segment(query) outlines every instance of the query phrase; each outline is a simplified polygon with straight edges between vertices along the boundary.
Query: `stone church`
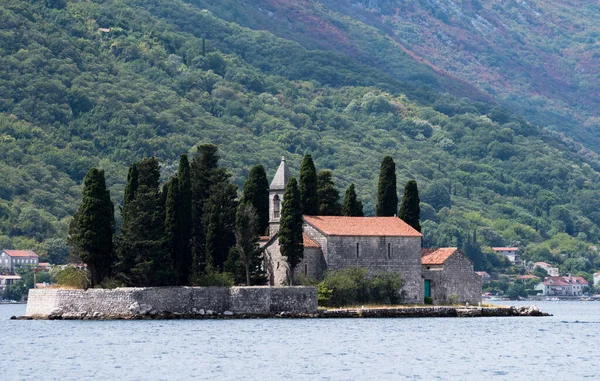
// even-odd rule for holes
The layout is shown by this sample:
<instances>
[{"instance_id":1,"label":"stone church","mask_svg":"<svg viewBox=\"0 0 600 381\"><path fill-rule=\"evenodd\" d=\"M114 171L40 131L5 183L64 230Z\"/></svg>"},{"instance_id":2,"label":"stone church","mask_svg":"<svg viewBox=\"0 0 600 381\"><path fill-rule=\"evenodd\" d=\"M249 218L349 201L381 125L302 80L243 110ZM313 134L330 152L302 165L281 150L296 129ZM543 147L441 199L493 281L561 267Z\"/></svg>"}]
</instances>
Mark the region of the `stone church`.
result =
<instances>
[{"instance_id":1,"label":"stone church","mask_svg":"<svg viewBox=\"0 0 600 381\"><path fill-rule=\"evenodd\" d=\"M405 301L409 303L422 303L424 299L424 280L422 262L422 234L397 217L351 217L329 216L304 216L303 217L303 232L304 258L295 268L294 277L303 276L321 280L326 270L338 270L352 266L365 267L371 276L381 272L393 272L401 274L404 281ZM270 207L269 236L261 237L260 244L264 249L269 285L285 285L290 277L290 269L280 250L278 236L281 208L285 187L292 176L284 156L270 186L269 196ZM441 297L440 301L446 298L441 287L437 294ZM481 282L478 289L474 285L475 293L481 294ZM473 272L472 262L464 271ZM427 286L433 288L432 282L428 281Z\"/></svg>"}]
</instances>

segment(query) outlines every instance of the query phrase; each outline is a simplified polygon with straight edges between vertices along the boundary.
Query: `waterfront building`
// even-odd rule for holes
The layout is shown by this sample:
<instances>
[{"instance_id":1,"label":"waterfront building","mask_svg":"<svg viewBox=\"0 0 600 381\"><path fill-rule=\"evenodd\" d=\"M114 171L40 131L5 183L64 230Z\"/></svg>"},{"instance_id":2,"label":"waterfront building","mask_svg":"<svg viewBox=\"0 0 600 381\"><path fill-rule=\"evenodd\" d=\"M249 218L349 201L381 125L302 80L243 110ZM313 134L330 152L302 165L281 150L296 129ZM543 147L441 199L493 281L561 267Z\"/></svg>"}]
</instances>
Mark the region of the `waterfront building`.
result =
<instances>
[{"instance_id":1,"label":"waterfront building","mask_svg":"<svg viewBox=\"0 0 600 381\"><path fill-rule=\"evenodd\" d=\"M260 237L260 245L264 248L265 264L270 285L282 285L287 283L290 277L296 278L301 277L321 280L327 270L339 270L353 266L366 268L371 276L381 272L390 272L399 273L404 281L405 302L421 303L424 299L426 285L437 303L447 301L452 293L458 294L458 301L476 302L481 300L481 278L473 272L473 266L469 259L454 247L446 262L431 265L440 270L439 277L424 278L422 259L422 234L397 217L352 217L330 216L303 216L303 231L304 259L295 267L293 275L280 250L278 235L285 187L292 176L284 158L283 158L270 185L269 200L270 209L269 236ZM427 269L428 274L435 270ZM464 285L458 285L462 281Z\"/></svg>"}]
</instances>

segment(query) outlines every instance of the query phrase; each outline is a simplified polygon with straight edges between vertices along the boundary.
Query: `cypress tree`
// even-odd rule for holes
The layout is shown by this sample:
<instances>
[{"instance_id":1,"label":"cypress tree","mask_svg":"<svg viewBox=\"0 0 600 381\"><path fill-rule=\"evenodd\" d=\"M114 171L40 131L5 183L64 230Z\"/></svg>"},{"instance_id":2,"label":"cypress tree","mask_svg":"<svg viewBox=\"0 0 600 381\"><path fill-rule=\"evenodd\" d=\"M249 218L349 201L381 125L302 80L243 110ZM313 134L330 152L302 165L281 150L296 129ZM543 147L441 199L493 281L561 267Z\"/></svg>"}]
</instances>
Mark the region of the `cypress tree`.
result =
<instances>
[{"instance_id":1,"label":"cypress tree","mask_svg":"<svg viewBox=\"0 0 600 381\"><path fill-rule=\"evenodd\" d=\"M300 169L300 174L299 191L301 207L301 213L305 215L317 215L318 213L319 204L317 190L317 176L315 167L311 155L309 154L304 156Z\"/></svg>"},{"instance_id":2,"label":"cypress tree","mask_svg":"<svg viewBox=\"0 0 600 381\"><path fill-rule=\"evenodd\" d=\"M179 181L179 197L178 208L179 230L179 237L181 244L181 249L180 262L178 267L176 267L180 284L188 284L192 268L193 259L191 246L192 240L192 231L193 227L192 218L192 196L190 166L187 155L181 155L179 165L177 177Z\"/></svg>"},{"instance_id":3,"label":"cypress tree","mask_svg":"<svg viewBox=\"0 0 600 381\"><path fill-rule=\"evenodd\" d=\"M265 234L268 227L269 217L269 185L264 167L261 165L257 165L252 167L249 173L248 178L243 188L243 194L242 203L250 202L253 207L255 208L258 219L256 226L258 235Z\"/></svg>"},{"instance_id":4,"label":"cypress tree","mask_svg":"<svg viewBox=\"0 0 600 381\"><path fill-rule=\"evenodd\" d=\"M135 198L135 192L137 192L138 186L138 171L136 163L132 163L129 168L127 178L127 182L124 194L124 205L128 204L131 201Z\"/></svg>"},{"instance_id":5,"label":"cypress tree","mask_svg":"<svg viewBox=\"0 0 600 381\"><path fill-rule=\"evenodd\" d=\"M395 164L391 156L385 156L381 164L378 188L378 197L376 207L376 216L394 216L398 208L398 199L396 187L396 181Z\"/></svg>"},{"instance_id":6,"label":"cypress tree","mask_svg":"<svg viewBox=\"0 0 600 381\"><path fill-rule=\"evenodd\" d=\"M286 259L289 265L291 271L290 276L290 284L293 284L293 274L297 264L302 261L304 248L303 249L302 226L302 214L300 210L300 197L296 179L293 177L289 180L284 193L279 233L279 241L281 253Z\"/></svg>"},{"instance_id":7,"label":"cypress tree","mask_svg":"<svg viewBox=\"0 0 600 381\"><path fill-rule=\"evenodd\" d=\"M398 217L418 231L421 232L420 219L420 201L418 193L417 181L411 180L406 183L404 190L404 193L400 207Z\"/></svg>"},{"instance_id":8,"label":"cypress tree","mask_svg":"<svg viewBox=\"0 0 600 381\"><path fill-rule=\"evenodd\" d=\"M211 178L210 196L205 203L205 209L203 225L207 227L206 232L205 249L207 266L210 258L213 268L219 272L224 271L224 265L230 249L235 245L235 220L237 204L237 188L231 181L231 175L223 168L218 168L213 174Z\"/></svg>"},{"instance_id":9,"label":"cypress tree","mask_svg":"<svg viewBox=\"0 0 600 381\"><path fill-rule=\"evenodd\" d=\"M364 216L363 211L363 207L362 202L358 200L355 190L355 185L352 183L348 188L345 193L345 195L342 210L342 216L360 217Z\"/></svg>"},{"instance_id":10,"label":"cypress tree","mask_svg":"<svg viewBox=\"0 0 600 381\"><path fill-rule=\"evenodd\" d=\"M110 198L110 194L106 187L104 171L92 167L88 172L84 180L82 193L83 197L80 205L69 228L69 242L79 254L82 261L87 264L91 277L91 287L101 283L105 277L110 276L113 259L114 206Z\"/></svg>"},{"instance_id":11,"label":"cypress tree","mask_svg":"<svg viewBox=\"0 0 600 381\"><path fill-rule=\"evenodd\" d=\"M182 201L182 195L180 189L180 181L176 175L163 187L163 193L166 193L165 212L165 235L166 243L170 253L171 258L176 275L176 283L183 286L187 283L189 275L189 267L190 263L186 265L184 257L185 243L183 239L182 228L182 214L183 210L181 205Z\"/></svg>"},{"instance_id":12,"label":"cypress tree","mask_svg":"<svg viewBox=\"0 0 600 381\"><path fill-rule=\"evenodd\" d=\"M257 229L256 226L258 222L258 216L254 207L251 203L247 202L248 203L242 203L238 206L236 214L236 230L235 234L236 238L236 247L238 248L240 259L244 267L246 280L246 285L251 286L251 269L252 263L255 263L255 257L258 256L258 236L256 233Z\"/></svg>"},{"instance_id":13,"label":"cypress tree","mask_svg":"<svg viewBox=\"0 0 600 381\"><path fill-rule=\"evenodd\" d=\"M165 237L165 223L164 197L159 190L160 172L160 166L156 158L149 158L141 161L138 165L138 174L139 186L134 198L123 209L123 220L117 253L118 259L119 276L130 286L163 286L175 284L172 260Z\"/></svg>"},{"instance_id":14,"label":"cypress tree","mask_svg":"<svg viewBox=\"0 0 600 381\"><path fill-rule=\"evenodd\" d=\"M198 154L192 161L190 166L192 205L192 238L191 242L193 262L193 272L197 275L204 270L205 262L206 227L204 223L207 219L205 215L206 207L206 202L210 195L211 180L215 171L218 167L219 156L217 154L218 149L216 145L212 144L202 144L197 148Z\"/></svg>"},{"instance_id":15,"label":"cypress tree","mask_svg":"<svg viewBox=\"0 0 600 381\"><path fill-rule=\"evenodd\" d=\"M328 170L320 170L317 176L317 191L319 203L318 214L326 216L340 216L342 213L342 207L340 203L340 198L339 191L336 189L332 179L332 171Z\"/></svg>"}]
</instances>

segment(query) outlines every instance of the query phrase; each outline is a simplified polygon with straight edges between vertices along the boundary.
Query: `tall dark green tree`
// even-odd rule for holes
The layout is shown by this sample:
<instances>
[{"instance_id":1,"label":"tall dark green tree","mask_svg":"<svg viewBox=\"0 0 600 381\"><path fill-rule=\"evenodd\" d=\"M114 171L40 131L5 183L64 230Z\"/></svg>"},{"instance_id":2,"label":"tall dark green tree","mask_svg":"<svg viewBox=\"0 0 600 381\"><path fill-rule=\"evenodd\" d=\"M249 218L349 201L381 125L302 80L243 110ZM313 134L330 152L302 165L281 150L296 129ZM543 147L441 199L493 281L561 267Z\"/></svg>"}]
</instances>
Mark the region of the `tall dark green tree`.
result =
<instances>
[{"instance_id":1,"label":"tall dark green tree","mask_svg":"<svg viewBox=\"0 0 600 381\"><path fill-rule=\"evenodd\" d=\"M192 241L191 239L193 262L193 271L196 275L204 270L206 260L205 255L206 233L206 227L204 224L207 219L204 212L207 210L206 203L210 195L210 190L213 176L218 166L219 155L217 154L218 148L215 144L201 144L197 150L197 155L193 159L190 166L192 201Z\"/></svg>"},{"instance_id":2,"label":"tall dark green tree","mask_svg":"<svg viewBox=\"0 0 600 381\"><path fill-rule=\"evenodd\" d=\"M179 178L175 176L163 187L163 193L166 193L165 218L165 236L166 242L173 264L176 275L176 283L180 285L184 285L188 283L190 273L191 261L191 252L189 252L189 239L186 246L186 242L184 236L184 217L185 211L182 206L183 200Z\"/></svg>"},{"instance_id":3,"label":"tall dark green tree","mask_svg":"<svg viewBox=\"0 0 600 381\"><path fill-rule=\"evenodd\" d=\"M342 213L342 206L340 203L340 197L339 192L335 187L332 177L332 170L320 170L317 176L317 191L319 203L318 214L328 216L340 216Z\"/></svg>"},{"instance_id":4,"label":"tall dark green tree","mask_svg":"<svg viewBox=\"0 0 600 381\"><path fill-rule=\"evenodd\" d=\"M91 277L91 283L92 287L102 282L104 278L110 275L113 258L114 207L107 189L103 170L91 168L85 177L82 191L83 197L82 202L78 209L70 226L69 233L69 242L78 253L82 261L87 264Z\"/></svg>"},{"instance_id":5,"label":"tall dark green tree","mask_svg":"<svg viewBox=\"0 0 600 381\"><path fill-rule=\"evenodd\" d=\"M404 190L404 193L399 210L398 217L418 231L421 232L420 217L420 202L416 180L411 180L406 183Z\"/></svg>"},{"instance_id":6,"label":"tall dark green tree","mask_svg":"<svg viewBox=\"0 0 600 381\"><path fill-rule=\"evenodd\" d=\"M342 216L360 217L364 216L363 210L363 206L361 201L357 199L357 197L355 189L355 185L352 183L347 189L345 193L342 209Z\"/></svg>"},{"instance_id":7,"label":"tall dark green tree","mask_svg":"<svg viewBox=\"0 0 600 381\"><path fill-rule=\"evenodd\" d=\"M317 175L314 163L310 154L306 154L303 158L300 169L300 174L299 191L301 207L301 213L305 215L317 215L318 213L319 203L317 189Z\"/></svg>"},{"instance_id":8,"label":"tall dark green tree","mask_svg":"<svg viewBox=\"0 0 600 381\"><path fill-rule=\"evenodd\" d=\"M268 227L269 217L269 185L264 167L261 165L257 165L252 167L249 173L248 178L244 185L242 203L250 202L255 209L258 219L256 226L257 230L257 234L261 235L265 233Z\"/></svg>"},{"instance_id":9,"label":"tall dark green tree","mask_svg":"<svg viewBox=\"0 0 600 381\"><path fill-rule=\"evenodd\" d=\"M385 156L381 164L378 188L378 196L376 206L376 216L394 216L398 209L398 199L396 185L396 179L395 164L391 156Z\"/></svg>"},{"instance_id":10,"label":"tall dark green tree","mask_svg":"<svg viewBox=\"0 0 600 381\"><path fill-rule=\"evenodd\" d=\"M165 236L165 203L164 198L159 189L160 173L160 166L156 158L147 158L138 163L138 175L139 185L134 199L124 206L122 213L122 222L121 233L119 237L117 254L118 260L117 268L119 277L130 286L163 286L175 284L175 279L172 260Z\"/></svg>"},{"instance_id":11,"label":"tall dark green tree","mask_svg":"<svg viewBox=\"0 0 600 381\"><path fill-rule=\"evenodd\" d=\"M192 233L193 229L192 208L192 195L190 166L187 155L181 155L180 158L178 172L177 176L179 180L178 214L179 230L179 237L181 244L181 251L180 258L181 260L176 268L180 284L188 284L192 269L193 260L192 249Z\"/></svg>"},{"instance_id":12,"label":"tall dark green tree","mask_svg":"<svg viewBox=\"0 0 600 381\"><path fill-rule=\"evenodd\" d=\"M284 193L282 209L280 221L279 238L279 242L282 255L286 258L290 268L290 272L289 276L290 284L293 284L293 274L296 267L302 260L304 251L302 233L302 214L300 210L300 196L296 179L293 177L289 180Z\"/></svg>"},{"instance_id":13,"label":"tall dark green tree","mask_svg":"<svg viewBox=\"0 0 600 381\"><path fill-rule=\"evenodd\" d=\"M236 241L236 246L238 250L241 263L242 263L245 271L246 285L251 286L251 275L252 265L256 263L260 253L259 251L257 230L256 226L258 223L258 217L255 207L249 202L239 204L236 214L236 229L235 233Z\"/></svg>"},{"instance_id":14,"label":"tall dark green tree","mask_svg":"<svg viewBox=\"0 0 600 381\"><path fill-rule=\"evenodd\" d=\"M206 259L206 266L211 266L213 270L220 272L224 271L224 265L230 249L235 245L235 220L237 204L237 186L231 182L231 175L223 168L218 168L213 174L211 178L210 197L206 200L204 213L203 224L206 228L205 255Z\"/></svg>"},{"instance_id":15,"label":"tall dark green tree","mask_svg":"<svg viewBox=\"0 0 600 381\"><path fill-rule=\"evenodd\" d=\"M138 171L136 163L132 163L129 168L124 196L124 205L128 204L132 200L135 198L135 192L137 192L138 186Z\"/></svg>"}]
</instances>

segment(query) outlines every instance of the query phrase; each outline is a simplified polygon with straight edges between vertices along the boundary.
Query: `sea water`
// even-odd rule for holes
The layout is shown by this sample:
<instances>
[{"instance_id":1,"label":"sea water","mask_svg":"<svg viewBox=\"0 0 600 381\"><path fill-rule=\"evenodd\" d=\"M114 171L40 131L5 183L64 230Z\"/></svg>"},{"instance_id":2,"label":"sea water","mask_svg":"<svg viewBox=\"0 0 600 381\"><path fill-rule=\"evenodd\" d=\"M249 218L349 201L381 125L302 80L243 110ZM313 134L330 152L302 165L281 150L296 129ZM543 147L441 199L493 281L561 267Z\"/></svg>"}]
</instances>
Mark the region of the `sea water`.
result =
<instances>
[{"instance_id":1,"label":"sea water","mask_svg":"<svg viewBox=\"0 0 600 381\"><path fill-rule=\"evenodd\" d=\"M25 321L9 320L11 315L24 315L25 305L0 305L0 380L187 380L396 380L400 379L485 380L600 379L596 366L600 363L600 302L536 302L541 309L555 315L551 317L364 319L291 319L213 320L103 321Z\"/></svg>"}]
</instances>

